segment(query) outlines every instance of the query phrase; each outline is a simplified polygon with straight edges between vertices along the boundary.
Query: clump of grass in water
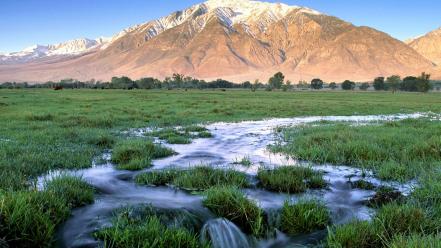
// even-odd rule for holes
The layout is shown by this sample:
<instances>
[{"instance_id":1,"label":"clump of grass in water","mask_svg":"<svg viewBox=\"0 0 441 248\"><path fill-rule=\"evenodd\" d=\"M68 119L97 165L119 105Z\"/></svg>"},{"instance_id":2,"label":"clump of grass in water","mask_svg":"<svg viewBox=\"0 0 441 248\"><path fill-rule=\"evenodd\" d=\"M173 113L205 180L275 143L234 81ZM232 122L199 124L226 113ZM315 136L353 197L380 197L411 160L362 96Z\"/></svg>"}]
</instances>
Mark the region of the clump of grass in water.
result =
<instances>
[{"instance_id":1,"label":"clump of grass in water","mask_svg":"<svg viewBox=\"0 0 441 248\"><path fill-rule=\"evenodd\" d=\"M165 141L170 144L190 144L194 138L211 138L212 134L204 127L198 126L188 126L183 128L168 128L153 132L150 135L158 138Z\"/></svg>"},{"instance_id":2,"label":"clump of grass in water","mask_svg":"<svg viewBox=\"0 0 441 248\"><path fill-rule=\"evenodd\" d=\"M161 171L152 171L143 173L137 176L134 180L139 184L160 186L163 185L171 184L175 186L189 190L204 190L214 186L226 186L247 187L249 184L246 175L243 173L232 170L217 169L206 166L200 166L185 170L178 170L174 169Z\"/></svg>"},{"instance_id":3,"label":"clump of grass in water","mask_svg":"<svg viewBox=\"0 0 441 248\"><path fill-rule=\"evenodd\" d=\"M69 215L69 209L66 205L64 199L59 198L58 196L50 192L1 192L0 197L1 235L7 241L10 247L34 247L38 246L42 247L52 245L57 225L66 220Z\"/></svg>"},{"instance_id":4,"label":"clump of grass in water","mask_svg":"<svg viewBox=\"0 0 441 248\"><path fill-rule=\"evenodd\" d=\"M347 124L340 124L329 126L324 126L296 128L288 128L283 131L283 142L273 147L274 151L282 152L296 157L300 159L321 163L343 164L372 169L380 179L404 181L411 179L425 171L434 168L441 160L439 136L441 138L441 123L423 119L413 120L409 119L389 124L366 126L351 126Z\"/></svg>"},{"instance_id":5,"label":"clump of grass in water","mask_svg":"<svg viewBox=\"0 0 441 248\"><path fill-rule=\"evenodd\" d=\"M164 186L172 183L175 178L181 173L183 173L176 169L167 169L169 170L155 171L151 171L143 173L140 174L135 177L135 181L137 184L153 186Z\"/></svg>"},{"instance_id":6,"label":"clump of grass in water","mask_svg":"<svg viewBox=\"0 0 441 248\"><path fill-rule=\"evenodd\" d=\"M356 220L346 224L328 229L328 236L326 242L327 247L332 248L350 248L354 247L361 248L372 248L381 247L381 245L375 229L368 221L362 221Z\"/></svg>"},{"instance_id":7,"label":"clump of grass in water","mask_svg":"<svg viewBox=\"0 0 441 248\"><path fill-rule=\"evenodd\" d=\"M213 134L207 131L203 131L201 132L200 132L197 134L197 138L212 138L213 136Z\"/></svg>"},{"instance_id":8,"label":"clump of grass in water","mask_svg":"<svg viewBox=\"0 0 441 248\"><path fill-rule=\"evenodd\" d=\"M303 233L308 233L316 230L325 229L330 222L330 215L328 210L324 204L316 200L302 200L294 204L293 204L288 201L285 202L282 209L281 218L281 231L282 231L290 235L302 234Z\"/></svg>"},{"instance_id":9,"label":"clump of grass in water","mask_svg":"<svg viewBox=\"0 0 441 248\"><path fill-rule=\"evenodd\" d=\"M169 247L176 248L190 248L209 247L208 244L201 244L197 235L182 227L168 227L157 215L148 215L141 218L137 218L129 215L126 211L117 215L113 222L113 226L99 231L94 236L104 241L104 247L112 248L115 247L152 247L165 248Z\"/></svg>"},{"instance_id":10,"label":"clump of grass in water","mask_svg":"<svg viewBox=\"0 0 441 248\"><path fill-rule=\"evenodd\" d=\"M381 186L376 190L376 194L370 199L367 202L368 206L375 207L379 207L386 204L393 202L403 202L404 200L404 196L397 190L393 188L385 186Z\"/></svg>"},{"instance_id":11,"label":"clump of grass in water","mask_svg":"<svg viewBox=\"0 0 441 248\"><path fill-rule=\"evenodd\" d=\"M62 175L54 178L49 181L45 182L44 188L46 192L51 192L59 198L64 200L70 208L74 208L86 205L92 203L94 200L94 188L84 181L82 178L73 176L66 175Z\"/></svg>"},{"instance_id":12,"label":"clump of grass in water","mask_svg":"<svg viewBox=\"0 0 441 248\"><path fill-rule=\"evenodd\" d=\"M190 144L191 142L191 136L187 133L182 133L172 128L167 128L169 129L164 129L153 133L150 135L158 137L159 139L167 141L167 143L172 144Z\"/></svg>"},{"instance_id":13,"label":"clump of grass in water","mask_svg":"<svg viewBox=\"0 0 441 248\"><path fill-rule=\"evenodd\" d=\"M253 163L252 164L250 157L248 156L243 157L242 159L234 161L233 164L241 165L246 167L250 167Z\"/></svg>"},{"instance_id":14,"label":"clump of grass in water","mask_svg":"<svg viewBox=\"0 0 441 248\"><path fill-rule=\"evenodd\" d=\"M237 187L213 187L206 191L206 196L203 201L203 205L212 211L216 215L228 219L240 227L244 232L252 234L256 236L263 234L263 225L264 221L263 212L257 205L256 203L246 198L246 197Z\"/></svg>"},{"instance_id":15,"label":"clump of grass in water","mask_svg":"<svg viewBox=\"0 0 441 248\"><path fill-rule=\"evenodd\" d=\"M375 189L375 185L370 182L363 180L356 180L358 181L351 182L352 189L353 188L354 188L366 190L373 190Z\"/></svg>"},{"instance_id":16,"label":"clump of grass in water","mask_svg":"<svg viewBox=\"0 0 441 248\"><path fill-rule=\"evenodd\" d=\"M400 205L393 202L380 208L372 222L362 221L356 221L329 229L327 243L329 247L358 247L362 248L381 247L389 247L390 242L398 235L403 235L422 234L434 232L434 225L433 221L423 208L409 204Z\"/></svg>"},{"instance_id":17,"label":"clump of grass in water","mask_svg":"<svg viewBox=\"0 0 441 248\"><path fill-rule=\"evenodd\" d=\"M299 193L303 192L308 188L312 188L316 189L321 188L325 188L327 184L323 178L321 172L317 172L309 168L304 167L288 166L284 166L271 170L263 169L259 169L257 177L260 181L261 186L266 189L271 191L291 193Z\"/></svg>"},{"instance_id":18,"label":"clump of grass in water","mask_svg":"<svg viewBox=\"0 0 441 248\"><path fill-rule=\"evenodd\" d=\"M196 126L197 125L193 126L190 126L184 127L184 131L187 132L205 132L209 131L204 127L200 126Z\"/></svg>"},{"instance_id":19,"label":"clump of grass in water","mask_svg":"<svg viewBox=\"0 0 441 248\"><path fill-rule=\"evenodd\" d=\"M166 157L175 154L172 150L153 143L150 141L142 139L136 139L132 140L126 140L118 142L115 147L113 151L112 158L112 162L117 163L117 168L124 170L139 170L151 167L151 160L154 159Z\"/></svg>"}]
</instances>

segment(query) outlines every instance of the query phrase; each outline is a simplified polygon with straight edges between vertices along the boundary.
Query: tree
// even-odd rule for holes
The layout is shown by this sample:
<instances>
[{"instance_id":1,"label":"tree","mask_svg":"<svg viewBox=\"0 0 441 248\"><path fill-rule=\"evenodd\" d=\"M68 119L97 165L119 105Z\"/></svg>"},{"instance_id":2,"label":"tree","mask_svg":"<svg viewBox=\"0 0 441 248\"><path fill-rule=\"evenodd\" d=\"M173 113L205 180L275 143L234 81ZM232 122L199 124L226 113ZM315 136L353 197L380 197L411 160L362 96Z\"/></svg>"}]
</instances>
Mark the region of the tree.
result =
<instances>
[{"instance_id":1,"label":"tree","mask_svg":"<svg viewBox=\"0 0 441 248\"><path fill-rule=\"evenodd\" d=\"M314 78L311 82L311 88L314 89L318 90L323 88L323 86L324 82L321 79L317 78L315 80Z\"/></svg>"},{"instance_id":2,"label":"tree","mask_svg":"<svg viewBox=\"0 0 441 248\"><path fill-rule=\"evenodd\" d=\"M430 77L431 75L424 72L423 72L419 78L418 76L417 90L420 92L425 92L425 93L432 89L433 86L431 85L430 81Z\"/></svg>"},{"instance_id":3,"label":"tree","mask_svg":"<svg viewBox=\"0 0 441 248\"><path fill-rule=\"evenodd\" d=\"M297 85L297 88L304 89L306 89L310 87L310 86L306 81L302 80L301 79Z\"/></svg>"},{"instance_id":4,"label":"tree","mask_svg":"<svg viewBox=\"0 0 441 248\"><path fill-rule=\"evenodd\" d=\"M359 90L364 90L364 91L368 89L369 87L370 89L370 84L366 82L364 83L362 83L359 88L361 89Z\"/></svg>"},{"instance_id":5,"label":"tree","mask_svg":"<svg viewBox=\"0 0 441 248\"><path fill-rule=\"evenodd\" d=\"M329 85L329 89L330 87L333 91L334 90L337 88L337 84L335 82L331 82Z\"/></svg>"},{"instance_id":6,"label":"tree","mask_svg":"<svg viewBox=\"0 0 441 248\"><path fill-rule=\"evenodd\" d=\"M142 78L136 81L137 88L142 89L151 89L155 88L156 84L157 84L156 79L150 77L148 78Z\"/></svg>"},{"instance_id":7,"label":"tree","mask_svg":"<svg viewBox=\"0 0 441 248\"><path fill-rule=\"evenodd\" d=\"M282 90L285 92L289 90L289 88L290 90L292 86L291 85L291 81L289 80L284 84L282 86Z\"/></svg>"},{"instance_id":8,"label":"tree","mask_svg":"<svg viewBox=\"0 0 441 248\"><path fill-rule=\"evenodd\" d=\"M181 88L184 82L184 80L185 76L183 74L175 73L172 76L172 83L174 88Z\"/></svg>"},{"instance_id":9,"label":"tree","mask_svg":"<svg viewBox=\"0 0 441 248\"><path fill-rule=\"evenodd\" d=\"M416 77L412 76L408 76L403 79L400 86L400 90L407 91L414 91L412 92L418 91L418 87L417 86L419 79Z\"/></svg>"},{"instance_id":10,"label":"tree","mask_svg":"<svg viewBox=\"0 0 441 248\"><path fill-rule=\"evenodd\" d=\"M268 83L271 88L280 89L282 86L284 82L285 77L282 72L277 72L274 76L270 78Z\"/></svg>"},{"instance_id":11,"label":"tree","mask_svg":"<svg viewBox=\"0 0 441 248\"><path fill-rule=\"evenodd\" d=\"M400 86L401 80L400 76L396 75L394 75L389 77L388 77L386 81L387 88L389 89L394 93L398 90Z\"/></svg>"},{"instance_id":12,"label":"tree","mask_svg":"<svg viewBox=\"0 0 441 248\"><path fill-rule=\"evenodd\" d=\"M135 82L128 77L124 76L119 78L117 77L112 77L111 82L111 86L112 88L123 89L132 89L136 87Z\"/></svg>"},{"instance_id":13,"label":"tree","mask_svg":"<svg viewBox=\"0 0 441 248\"><path fill-rule=\"evenodd\" d=\"M342 84L342 86L341 84L343 90L354 90L356 85L355 82L349 80L345 80Z\"/></svg>"},{"instance_id":14,"label":"tree","mask_svg":"<svg viewBox=\"0 0 441 248\"><path fill-rule=\"evenodd\" d=\"M242 83L242 87L246 89L248 89L252 87L251 83L248 81L246 81Z\"/></svg>"},{"instance_id":15,"label":"tree","mask_svg":"<svg viewBox=\"0 0 441 248\"><path fill-rule=\"evenodd\" d=\"M385 84L385 78L383 77L378 77L374 79L374 83L373 84L374 89L378 91L383 90L385 90L386 89Z\"/></svg>"},{"instance_id":16,"label":"tree","mask_svg":"<svg viewBox=\"0 0 441 248\"><path fill-rule=\"evenodd\" d=\"M254 93L259 87L261 83L260 84L259 79L256 79L253 84L251 88L251 89Z\"/></svg>"}]
</instances>

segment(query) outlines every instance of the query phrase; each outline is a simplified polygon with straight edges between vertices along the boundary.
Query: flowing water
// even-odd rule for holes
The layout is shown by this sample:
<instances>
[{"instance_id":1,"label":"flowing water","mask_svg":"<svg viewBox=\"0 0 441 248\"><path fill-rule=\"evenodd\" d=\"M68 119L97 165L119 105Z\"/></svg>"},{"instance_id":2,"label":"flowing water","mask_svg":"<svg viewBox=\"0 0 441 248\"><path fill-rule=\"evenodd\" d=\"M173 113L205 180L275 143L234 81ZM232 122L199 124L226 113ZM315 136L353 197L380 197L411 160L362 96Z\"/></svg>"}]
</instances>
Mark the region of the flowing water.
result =
<instances>
[{"instance_id":1,"label":"flowing water","mask_svg":"<svg viewBox=\"0 0 441 248\"><path fill-rule=\"evenodd\" d=\"M155 187L137 186L132 179L140 172L116 171L110 161L111 151L103 155L104 162L98 163L94 162L92 168L71 172L81 176L98 190L95 202L91 205L74 210L72 216L59 230L59 245L65 247L96 247L101 244L91 236L96 231L111 224L111 218L116 209L132 205L147 204L164 209L185 209L196 213L209 219L202 229L202 236L211 239L215 247L284 247L317 243L324 237L325 231L297 237L289 237L279 232L274 239L251 242L233 223L222 219L215 219L209 211L202 206L202 196L166 187ZM214 136L206 139L196 139L189 145L165 145L176 151L178 155L153 161L154 166L150 170L164 169L168 167L189 167L203 164L220 167L230 167L254 176L260 166L299 165L304 163L279 154L273 154L267 150L267 146L274 143L277 138L274 129L281 126L294 126L310 124L320 121L344 121L357 125L368 124L378 121L392 121L410 118L419 118L427 115L418 113L406 115L352 116L308 117L273 119L258 121L248 121L233 123L215 123L205 126ZM286 199L294 201L304 196L321 198L330 210L334 224L345 223L354 218L368 219L373 215L373 210L365 206L364 201L373 195L375 191L352 189L348 178L359 179L366 171L345 166L314 165L314 168L325 172L325 178L329 183L329 188L322 190L312 190L302 194L291 195L271 192L259 189L245 189L244 191L249 198L254 200L268 213L280 209ZM368 171L366 180L378 185L388 185L397 188L405 194L411 191L413 184L386 183L374 178ZM233 164L244 157L249 158L254 165L248 167ZM130 134L136 136L145 136L150 129L131 130ZM40 178L39 186L45 180L61 172L55 172Z\"/></svg>"}]
</instances>

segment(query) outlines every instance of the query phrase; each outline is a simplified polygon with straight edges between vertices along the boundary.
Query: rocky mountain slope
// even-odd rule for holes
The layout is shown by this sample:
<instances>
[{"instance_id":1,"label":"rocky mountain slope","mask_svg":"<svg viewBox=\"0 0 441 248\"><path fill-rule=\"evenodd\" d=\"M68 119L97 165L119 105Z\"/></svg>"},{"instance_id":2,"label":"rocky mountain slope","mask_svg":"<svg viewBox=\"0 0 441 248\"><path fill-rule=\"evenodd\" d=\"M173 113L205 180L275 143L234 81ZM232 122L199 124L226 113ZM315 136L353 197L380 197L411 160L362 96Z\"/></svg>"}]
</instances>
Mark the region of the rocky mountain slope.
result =
<instances>
[{"instance_id":1,"label":"rocky mountain slope","mask_svg":"<svg viewBox=\"0 0 441 248\"><path fill-rule=\"evenodd\" d=\"M409 45L411 47L428 59L432 61L438 65L441 65L441 28L438 29L433 31L423 36L421 36L415 39L410 40L407 42Z\"/></svg>"},{"instance_id":2,"label":"rocky mountain slope","mask_svg":"<svg viewBox=\"0 0 441 248\"><path fill-rule=\"evenodd\" d=\"M165 17L129 28L102 43L86 48L81 52L64 56L43 56L36 60L0 65L0 81L14 80L39 81L55 80L65 78L109 80L113 76L125 75L135 78L150 76L163 78L174 73L179 73L205 79L223 78L236 81L260 79L265 80L277 71L282 71L292 81L317 77L330 81L340 81L345 79L360 80L368 80L378 76L385 76L393 74L409 75L434 70L433 63L402 42L384 33L368 27L358 27L335 17L329 16L307 8L287 5L244 0L210 0Z\"/></svg>"}]
</instances>

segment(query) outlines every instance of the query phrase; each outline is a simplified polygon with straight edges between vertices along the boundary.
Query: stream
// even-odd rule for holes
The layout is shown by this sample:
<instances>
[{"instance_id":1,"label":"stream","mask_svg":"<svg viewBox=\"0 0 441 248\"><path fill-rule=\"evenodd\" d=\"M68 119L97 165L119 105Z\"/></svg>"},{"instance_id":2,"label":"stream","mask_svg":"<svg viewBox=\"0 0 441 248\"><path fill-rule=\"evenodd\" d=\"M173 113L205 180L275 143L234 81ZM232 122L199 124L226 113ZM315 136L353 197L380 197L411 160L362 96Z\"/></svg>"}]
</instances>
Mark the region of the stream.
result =
<instances>
[{"instance_id":1,"label":"stream","mask_svg":"<svg viewBox=\"0 0 441 248\"><path fill-rule=\"evenodd\" d=\"M272 240L260 240L251 246L246 237L233 223L220 219L216 219L202 204L203 196L167 187L156 187L138 186L132 180L139 172L133 172L116 170L110 161L111 155L110 151L103 154L103 158L94 161L91 168L68 172L82 177L97 189L98 193L93 204L73 210L71 218L60 227L58 239L60 247L97 247L102 244L91 235L96 231L110 225L114 211L119 208L132 205L147 204L164 209L185 209L204 217L207 221L201 232L210 236L215 247L246 247L250 246L265 247L292 247L298 245L315 244L323 239L327 231L322 231L297 237L288 237L281 232ZM178 153L177 155L153 161L153 167L143 171L165 169L169 167L187 167L201 165L232 168L246 173L251 176L256 175L260 166L272 167L283 165L305 165L307 162L297 161L280 154L274 154L268 151L268 145L273 144L278 139L274 129L281 126L296 126L314 123L320 121L342 121L357 125L369 124L381 121L394 121L409 118L420 118L428 115L421 113L410 114L359 116L339 116L282 118L231 123L212 123L205 127L213 134L213 138L195 139L191 144L183 145L163 144ZM362 174L368 174L364 179L376 185L385 185L394 187L406 194L410 193L415 183L402 184L391 182L383 182L373 177L371 173L353 167L324 165L312 165L314 169L323 171L325 180L329 182L329 188L320 190L310 190L301 194L292 194L276 193L254 188L244 189L247 197L256 201L265 212L280 209L287 199L294 201L306 196L323 200L331 213L333 224L343 224L355 218L369 220L375 211L362 203L376 192L368 190L353 189L348 178L354 181L362 178ZM249 167L233 164L244 157L249 158L253 164ZM146 129L131 130L129 134L135 136L144 136L150 131ZM39 185L60 172L59 171L40 177Z\"/></svg>"}]
</instances>

